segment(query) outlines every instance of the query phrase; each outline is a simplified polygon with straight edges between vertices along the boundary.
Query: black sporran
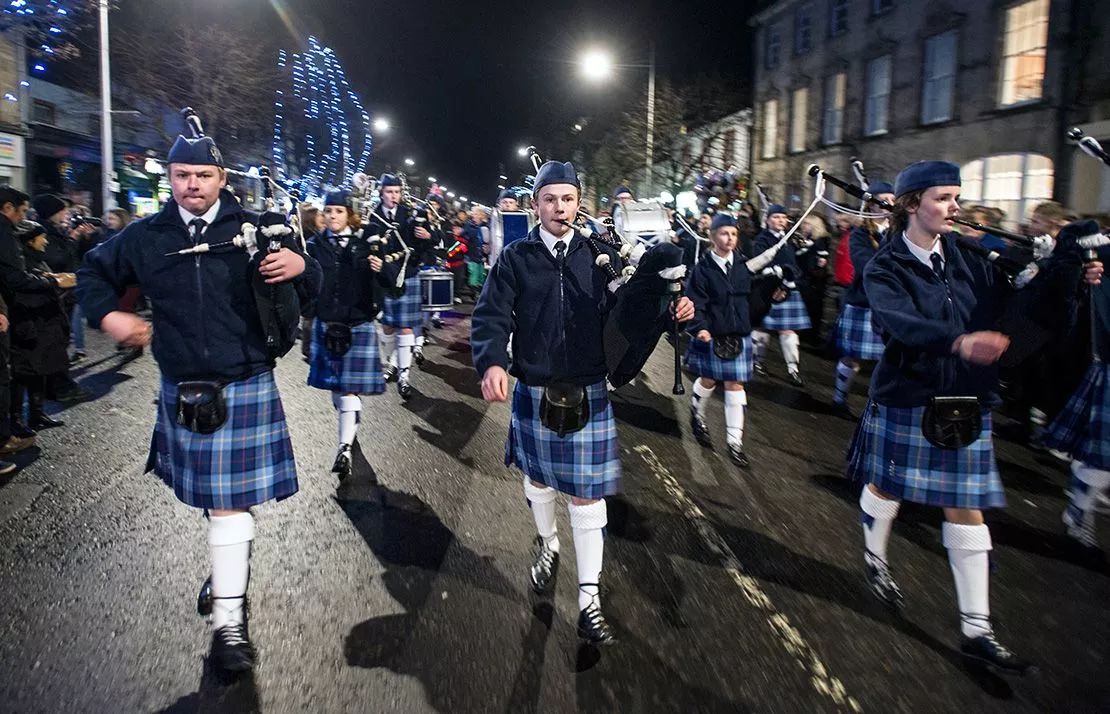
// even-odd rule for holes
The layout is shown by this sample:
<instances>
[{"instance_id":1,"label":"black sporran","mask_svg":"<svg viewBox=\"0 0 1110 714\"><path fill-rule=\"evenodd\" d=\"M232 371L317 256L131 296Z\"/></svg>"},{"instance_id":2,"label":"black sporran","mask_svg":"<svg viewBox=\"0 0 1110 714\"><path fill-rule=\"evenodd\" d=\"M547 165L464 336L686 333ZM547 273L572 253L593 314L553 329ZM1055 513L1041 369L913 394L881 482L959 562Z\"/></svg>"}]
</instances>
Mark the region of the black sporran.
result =
<instances>
[{"instance_id":1,"label":"black sporran","mask_svg":"<svg viewBox=\"0 0 1110 714\"><path fill-rule=\"evenodd\" d=\"M221 428L227 420L228 413L222 385L218 382L202 381L188 381L178 384L176 407L176 422L193 433L210 434Z\"/></svg>"},{"instance_id":2,"label":"black sporran","mask_svg":"<svg viewBox=\"0 0 1110 714\"><path fill-rule=\"evenodd\" d=\"M742 336L735 333L722 335L714 335L712 339L713 351L716 356L723 360L734 360L742 354L744 345Z\"/></svg>"},{"instance_id":3,"label":"black sporran","mask_svg":"<svg viewBox=\"0 0 1110 714\"><path fill-rule=\"evenodd\" d=\"M922 423L922 433L931 444L942 449L954 450L966 447L979 439L982 431L982 414L978 399L974 397L938 397L932 398L925 408Z\"/></svg>"},{"instance_id":4,"label":"black sporran","mask_svg":"<svg viewBox=\"0 0 1110 714\"><path fill-rule=\"evenodd\" d=\"M585 427L589 419L589 401L587 392L584 386L560 382L545 386L540 405L540 422L547 428L557 433L560 437L579 431Z\"/></svg>"},{"instance_id":5,"label":"black sporran","mask_svg":"<svg viewBox=\"0 0 1110 714\"><path fill-rule=\"evenodd\" d=\"M324 344L326 351L336 357L342 357L350 350L353 340L352 328L348 324L337 322L328 322L325 327Z\"/></svg>"}]
</instances>

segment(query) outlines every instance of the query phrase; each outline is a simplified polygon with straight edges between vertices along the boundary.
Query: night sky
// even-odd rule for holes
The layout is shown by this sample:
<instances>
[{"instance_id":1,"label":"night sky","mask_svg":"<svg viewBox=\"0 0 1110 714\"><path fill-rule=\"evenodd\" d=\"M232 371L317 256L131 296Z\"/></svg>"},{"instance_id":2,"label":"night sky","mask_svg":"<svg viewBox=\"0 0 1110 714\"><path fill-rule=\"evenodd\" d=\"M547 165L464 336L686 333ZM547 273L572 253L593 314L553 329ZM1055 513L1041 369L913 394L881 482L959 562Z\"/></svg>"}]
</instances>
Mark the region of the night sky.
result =
<instances>
[{"instance_id":1,"label":"night sky","mask_svg":"<svg viewBox=\"0 0 1110 714\"><path fill-rule=\"evenodd\" d=\"M655 39L658 74L679 83L691 73L716 73L734 82L743 101L749 101L752 70L751 31L747 22L759 0L729 0L718 3L681 1L571 0L559 3L513 3L495 0L472 3L444 0L407 3L368 0L174 0L193 4L196 16L218 18L230 12L247 13L252 27L258 27L260 52L279 46L298 52L309 33L335 50L352 84L370 113L388 117L394 126L389 135L376 135L374 170L409 155L417 161L416 174L435 176L475 200L493 201L502 164L512 176L527 168L514 152L522 143L542 145L543 133L582 117L609 122L647 86L647 68L623 67L607 86L591 86L581 81L573 61L586 46L607 47L618 64L645 64L650 40ZM164 0L119 0L119 13L147 13Z\"/></svg>"}]
</instances>

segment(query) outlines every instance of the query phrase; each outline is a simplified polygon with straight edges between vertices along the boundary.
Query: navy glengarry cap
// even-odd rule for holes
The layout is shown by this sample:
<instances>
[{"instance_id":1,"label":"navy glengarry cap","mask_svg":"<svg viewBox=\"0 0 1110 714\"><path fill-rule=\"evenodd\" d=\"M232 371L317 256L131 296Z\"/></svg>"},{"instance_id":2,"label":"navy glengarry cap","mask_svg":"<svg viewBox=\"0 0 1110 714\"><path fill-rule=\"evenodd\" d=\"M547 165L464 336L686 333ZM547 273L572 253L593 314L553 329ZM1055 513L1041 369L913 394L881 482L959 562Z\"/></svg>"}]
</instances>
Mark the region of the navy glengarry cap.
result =
<instances>
[{"instance_id":1,"label":"navy glengarry cap","mask_svg":"<svg viewBox=\"0 0 1110 714\"><path fill-rule=\"evenodd\" d=\"M576 170L572 163L568 162L548 161L542 165L537 173L533 188L533 196L537 195L541 188L548 185L561 184L571 184L581 192L581 187Z\"/></svg>"},{"instance_id":2,"label":"navy glengarry cap","mask_svg":"<svg viewBox=\"0 0 1110 714\"><path fill-rule=\"evenodd\" d=\"M867 192L875 196L886 193L894 194L894 187L888 182L880 180L875 180L870 183L867 188Z\"/></svg>"},{"instance_id":3,"label":"navy glengarry cap","mask_svg":"<svg viewBox=\"0 0 1110 714\"><path fill-rule=\"evenodd\" d=\"M624 185L619 185L615 187L612 194L613 198L617 198L623 194L628 194L634 197L634 195L630 188Z\"/></svg>"},{"instance_id":4,"label":"navy glengarry cap","mask_svg":"<svg viewBox=\"0 0 1110 714\"><path fill-rule=\"evenodd\" d=\"M766 216L769 217L776 214L781 214L786 215L787 211L785 207L779 204L771 204L768 208L766 212Z\"/></svg>"},{"instance_id":5,"label":"navy glengarry cap","mask_svg":"<svg viewBox=\"0 0 1110 714\"><path fill-rule=\"evenodd\" d=\"M960 168L955 164L943 161L918 161L904 168L896 177L894 194L898 197L910 192L925 189L936 186L961 186Z\"/></svg>"},{"instance_id":6,"label":"navy glengarry cap","mask_svg":"<svg viewBox=\"0 0 1110 714\"><path fill-rule=\"evenodd\" d=\"M328 193L325 198L324 206L342 206L350 209L350 192L345 190L337 190Z\"/></svg>"},{"instance_id":7,"label":"navy glengarry cap","mask_svg":"<svg viewBox=\"0 0 1110 714\"><path fill-rule=\"evenodd\" d=\"M388 173L383 173L379 180L379 187L382 188L396 186L400 187L402 184L400 180L396 175Z\"/></svg>"},{"instance_id":8,"label":"navy glengarry cap","mask_svg":"<svg viewBox=\"0 0 1110 714\"><path fill-rule=\"evenodd\" d=\"M171 148L167 157L167 163L178 163L194 165L212 165L223 168L224 164L222 156L214 141L209 137L205 137L194 139L179 135Z\"/></svg>"},{"instance_id":9,"label":"navy glengarry cap","mask_svg":"<svg viewBox=\"0 0 1110 714\"><path fill-rule=\"evenodd\" d=\"M737 225L736 219L730 214L726 213L716 213L713 218L711 224L711 233L716 231L721 228L726 227L736 227Z\"/></svg>"}]
</instances>

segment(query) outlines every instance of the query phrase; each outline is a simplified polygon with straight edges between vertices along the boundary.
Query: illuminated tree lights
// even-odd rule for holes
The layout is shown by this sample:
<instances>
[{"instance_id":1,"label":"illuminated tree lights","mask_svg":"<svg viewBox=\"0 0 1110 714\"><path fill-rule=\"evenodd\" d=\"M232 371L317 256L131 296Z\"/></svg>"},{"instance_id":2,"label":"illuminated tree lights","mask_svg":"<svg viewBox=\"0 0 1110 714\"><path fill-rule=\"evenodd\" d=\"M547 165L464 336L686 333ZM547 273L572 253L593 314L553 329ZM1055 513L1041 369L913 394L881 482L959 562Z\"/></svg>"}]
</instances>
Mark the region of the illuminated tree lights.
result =
<instances>
[{"instance_id":1,"label":"illuminated tree lights","mask_svg":"<svg viewBox=\"0 0 1110 714\"><path fill-rule=\"evenodd\" d=\"M28 52L38 59L32 66L34 74L44 74L47 69L46 59L71 58L78 54L76 47L62 39L76 29L77 17L96 4L95 0L15 0L0 0L0 32L20 31L23 35L22 43L26 45Z\"/></svg>"},{"instance_id":2,"label":"illuminated tree lights","mask_svg":"<svg viewBox=\"0 0 1110 714\"><path fill-rule=\"evenodd\" d=\"M315 37L309 36L309 49L301 54L279 51L278 64L282 87L276 91L273 142L273 158L278 180L304 197L322 195L328 188L350 184L354 174L365 171L371 158L373 143L370 127L370 116L351 87L333 50L320 44Z\"/></svg>"}]
</instances>

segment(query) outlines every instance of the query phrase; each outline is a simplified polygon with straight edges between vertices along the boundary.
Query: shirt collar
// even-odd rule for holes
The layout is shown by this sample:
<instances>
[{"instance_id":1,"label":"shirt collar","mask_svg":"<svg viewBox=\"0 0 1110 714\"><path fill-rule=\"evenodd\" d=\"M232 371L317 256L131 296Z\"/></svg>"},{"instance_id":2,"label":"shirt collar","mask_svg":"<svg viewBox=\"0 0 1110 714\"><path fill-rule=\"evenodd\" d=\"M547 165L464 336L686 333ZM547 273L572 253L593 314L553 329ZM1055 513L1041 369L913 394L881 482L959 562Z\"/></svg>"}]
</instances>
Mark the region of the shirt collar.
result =
<instances>
[{"instance_id":1,"label":"shirt collar","mask_svg":"<svg viewBox=\"0 0 1110 714\"><path fill-rule=\"evenodd\" d=\"M222 200L218 199L203 215L197 216L186 210L179 205L178 210L184 224L188 227L193 219L200 218L205 221L205 229L213 224L220 210Z\"/></svg>"},{"instance_id":2,"label":"shirt collar","mask_svg":"<svg viewBox=\"0 0 1110 714\"><path fill-rule=\"evenodd\" d=\"M925 265L932 269L931 254L939 254L943 262L945 257L940 236L936 236L931 249L926 250L913 243L908 237L904 231L902 237L910 251L912 255Z\"/></svg>"},{"instance_id":3,"label":"shirt collar","mask_svg":"<svg viewBox=\"0 0 1110 714\"><path fill-rule=\"evenodd\" d=\"M714 261L721 269L727 273L727 264L734 259L734 254L728 258L721 258L716 252L711 250L709 253Z\"/></svg>"},{"instance_id":4,"label":"shirt collar","mask_svg":"<svg viewBox=\"0 0 1110 714\"><path fill-rule=\"evenodd\" d=\"M554 256L556 255L555 248L556 243L560 242L564 242L569 250L569 243L573 236L573 232L569 227L563 237L558 237L547 231L543 226L539 226L539 235L549 252Z\"/></svg>"}]
</instances>

